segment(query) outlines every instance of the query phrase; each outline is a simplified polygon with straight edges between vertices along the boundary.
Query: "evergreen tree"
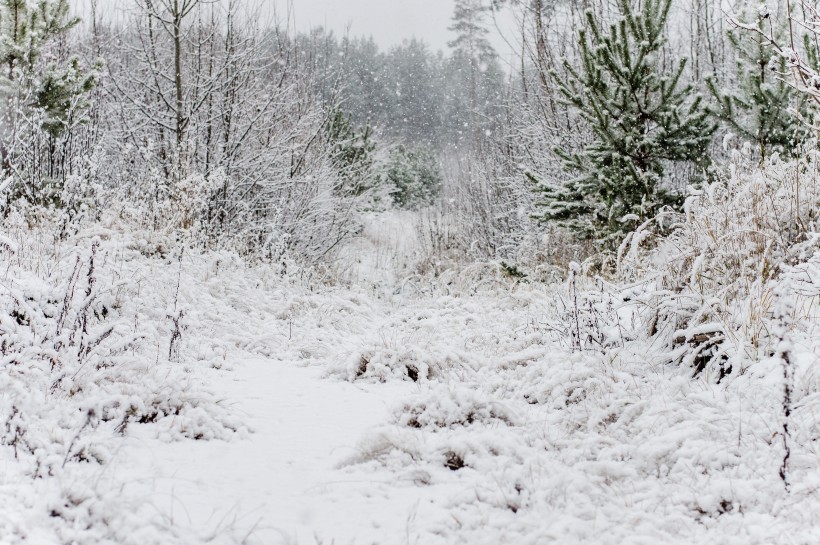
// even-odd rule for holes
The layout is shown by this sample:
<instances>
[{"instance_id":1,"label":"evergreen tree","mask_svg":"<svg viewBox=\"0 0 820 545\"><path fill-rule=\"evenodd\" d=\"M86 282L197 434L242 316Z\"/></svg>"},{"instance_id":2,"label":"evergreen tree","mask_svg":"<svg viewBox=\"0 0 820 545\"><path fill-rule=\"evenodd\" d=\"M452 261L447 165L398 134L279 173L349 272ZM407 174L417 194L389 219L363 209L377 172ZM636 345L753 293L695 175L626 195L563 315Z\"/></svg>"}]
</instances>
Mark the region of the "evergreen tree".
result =
<instances>
[{"instance_id":1,"label":"evergreen tree","mask_svg":"<svg viewBox=\"0 0 820 545\"><path fill-rule=\"evenodd\" d=\"M385 75L387 65L385 61L385 56L379 49L373 38L344 38L342 42L343 60L340 64L341 71L340 92L345 111L351 114L353 121L358 125L366 124L371 125L382 124L388 96L387 87L388 79Z\"/></svg>"},{"instance_id":2,"label":"evergreen tree","mask_svg":"<svg viewBox=\"0 0 820 545\"><path fill-rule=\"evenodd\" d=\"M411 144L437 145L440 131L441 113L439 109L441 101L437 95L438 90L435 85L435 74L434 57L424 43L414 38L393 49L389 52L388 72L384 75L390 83L388 88L391 134Z\"/></svg>"},{"instance_id":3,"label":"evergreen tree","mask_svg":"<svg viewBox=\"0 0 820 545\"><path fill-rule=\"evenodd\" d=\"M28 72L34 68L46 43L53 38L68 31L80 22L79 18L69 16L69 0L40 0L34 5L28 0L0 0L0 61L5 67L6 76L10 81L17 78L17 70Z\"/></svg>"},{"instance_id":4,"label":"evergreen tree","mask_svg":"<svg viewBox=\"0 0 820 545\"><path fill-rule=\"evenodd\" d=\"M587 10L585 28L579 32L581 70L564 60L567 75L564 79L553 70L552 75L566 103L575 110L591 129L593 140L578 152L557 149L566 170L576 176L556 186L539 185L544 197L542 220L556 221L570 228L579 236L612 244L638 223L656 214L662 206L677 203L681 197L663 186L665 169L670 163L691 162L703 165L707 158L706 150L715 129L699 96L693 96L691 85L679 85L686 59L681 59L673 70L666 71L660 56L665 42L664 32L672 0L644 0L640 11L633 10L630 0L617 0L621 18L606 30L591 11ZM539 181L535 175L527 174L532 181Z\"/></svg>"},{"instance_id":5,"label":"evergreen tree","mask_svg":"<svg viewBox=\"0 0 820 545\"><path fill-rule=\"evenodd\" d=\"M712 108L713 114L741 138L754 144L762 161L775 151L790 155L810 136L806 125L788 111L792 107L803 116L807 116L807 98L804 94L796 93L792 86L777 75L787 73L786 58L775 54L770 45L748 32L740 32L736 30L728 33L728 39L736 55L735 74L736 81L735 86L719 84L715 75L706 80L707 87L717 102L717 106ZM762 33L775 33L768 12L764 11L757 18L756 24ZM784 34L783 29L777 34Z\"/></svg>"},{"instance_id":6,"label":"evergreen tree","mask_svg":"<svg viewBox=\"0 0 820 545\"><path fill-rule=\"evenodd\" d=\"M492 85L501 72L498 66L497 55L488 38L489 32L485 26L485 17L490 8L480 0L456 0L452 21L449 29L456 34L456 38L448 44L454 51L448 63L448 89L452 91L450 95L450 119L461 128L465 128L475 142L482 127L478 120L479 114L485 114L487 110L498 97L492 97ZM466 90L468 94L466 102L462 93Z\"/></svg>"},{"instance_id":7,"label":"evergreen tree","mask_svg":"<svg viewBox=\"0 0 820 545\"><path fill-rule=\"evenodd\" d=\"M37 173L35 179L17 180L29 186L23 193L32 198L54 200L49 195L59 193L58 172L66 163L61 157L65 142L57 143L67 130L82 122L89 105L87 100L88 94L96 83L99 67L84 68L77 57L50 55L55 60L46 64L44 58L50 43L79 24L79 18L70 15L69 0L0 0L0 149L3 161L0 173L7 175L12 172L14 162L27 153L36 166L28 171ZM31 149L37 140L44 140L47 153L32 160Z\"/></svg>"},{"instance_id":8,"label":"evergreen tree","mask_svg":"<svg viewBox=\"0 0 820 545\"><path fill-rule=\"evenodd\" d=\"M409 149L401 144L392 150L386 172L386 180L393 187L391 194L395 205L404 208L416 208L420 206L431 204L440 192L443 182L442 176L436 156L428 149L424 147Z\"/></svg>"},{"instance_id":9,"label":"evergreen tree","mask_svg":"<svg viewBox=\"0 0 820 545\"><path fill-rule=\"evenodd\" d=\"M456 53L469 60L472 68L477 72L481 70L483 64L497 57L496 53L488 39L489 32L484 25L484 18L490 7L484 5L481 0L456 0L453 16L453 24L447 28L456 34L456 38L448 44Z\"/></svg>"},{"instance_id":10,"label":"evergreen tree","mask_svg":"<svg viewBox=\"0 0 820 545\"><path fill-rule=\"evenodd\" d=\"M63 67L59 64L54 64L48 67L35 92L36 103L44 115L42 127L52 138L58 138L75 120L71 118L75 113L86 110L89 106L86 97L96 84L97 78L96 68L89 71L82 68L78 59L74 56Z\"/></svg>"},{"instance_id":11,"label":"evergreen tree","mask_svg":"<svg viewBox=\"0 0 820 545\"><path fill-rule=\"evenodd\" d=\"M338 172L342 182L341 192L358 195L373 187L375 183L374 167L376 144L372 137L372 129L368 126L357 130L350 115L345 115L343 111L337 107L332 112L326 129L328 141L331 147L332 161Z\"/></svg>"}]
</instances>

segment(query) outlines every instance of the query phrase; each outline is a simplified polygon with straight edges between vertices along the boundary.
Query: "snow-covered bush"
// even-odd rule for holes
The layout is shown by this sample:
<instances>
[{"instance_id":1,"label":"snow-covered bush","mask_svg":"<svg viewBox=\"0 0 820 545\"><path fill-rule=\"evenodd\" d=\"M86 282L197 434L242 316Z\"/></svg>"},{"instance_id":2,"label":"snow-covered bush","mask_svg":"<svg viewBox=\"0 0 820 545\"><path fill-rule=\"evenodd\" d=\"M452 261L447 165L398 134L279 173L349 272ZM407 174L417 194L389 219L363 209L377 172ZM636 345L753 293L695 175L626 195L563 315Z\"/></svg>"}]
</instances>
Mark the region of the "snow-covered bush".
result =
<instances>
[{"instance_id":1,"label":"snow-covered bush","mask_svg":"<svg viewBox=\"0 0 820 545\"><path fill-rule=\"evenodd\" d=\"M797 293L789 272L794 267L807 267L817 256L820 240L820 159L815 150L808 149L803 158L784 162L775 157L760 166L744 159L741 152L737 152L724 178L695 191L687 200L683 214L662 214L627 237L619 251L619 269L624 279L638 282L623 295L639 306L646 334L663 340L667 359L692 365L698 373L708 368L720 377L733 370L740 371L751 362L771 355L777 342L772 333L778 299L783 297L803 299L816 297L820 292ZM647 251L645 242L660 223L672 232ZM793 308L805 308L798 302Z\"/></svg>"},{"instance_id":2,"label":"snow-covered bush","mask_svg":"<svg viewBox=\"0 0 820 545\"><path fill-rule=\"evenodd\" d=\"M452 351L433 353L413 348L395 346L375 345L369 348L354 354L337 368L335 373L350 381L362 380L366 381L385 382L391 380L407 380L415 382L425 382L446 372L466 365L461 354Z\"/></svg>"},{"instance_id":3,"label":"snow-covered bush","mask_svg":"<svg viewBox=\"0 0 820 545\"><path fill-rule=\"evenodd\" d=\"M180 313L172 315L154 301L158 284L168 285L167 279L148 279L136 271L124 272L132 263L152 260L120 241L110 241L112 233L100 224L93 227L100 237L84 236L64 242L58 224L49 229L31 228L17 211L4 222L0 237L0 426L0 459L5 466L4 485L18 503L0 525L2 541L30 532L31 520L53 521L53 528L69 542L102 542L102 536L117 532L100 521L116 510L97 487L78 484L115 460L122 436L133 437L137 427L149 426L147 431L163 441L228 439L245 427L197 383L187 367L197 355L186 345L181 358L172 358L187 324L179 324ZM43 496L35 499L30 492L32 484Z\"/></svg>"},{"instance_id":4,"label":"snow-covered bush","mask_svg":"<svg viewBox=\"0 0 820 545\"><path fill-rule=\"evenodd\" d=\"M442 387L432 387L430 392L407 400L395 410L394 419L398 425L413 428L452 428L476 424L495 425L515 425L517 421L516 417L506 406L490 399L484 394L467 389Z\"/></svg>"},{"instance_id":5,"label":"snow-covered bush","mask_svg":"<svg viewBox=\"0 0 820 545\"><path fill-rule=\"evenodd\" d=\"M45 445L56 446L63 458L61 463L74 459L105 461L105 455L88 453L81 440L83 433L100 427L122 435L131 424L157 422L164 419L172 426L172 434L194 438L227 437L216 413L206 417L212 421L210 428L189 422L186 413L200 411L206 399L186 391L187 382L182 376L169 382L167 373L180 374L160 366L145 369L145 358L138 355L146 349L143 335L136 331L122 311L127 289L125 285L99 285L100 268L110 256L102 253L97 239L90 249L74 258L68 276L41 277L18 269L4 282L0 296L4 310L0 315L2 366L5 395L1 403L6 432L3 442L14 447L16 453L37 458L37 471L49 474L53 461L42 457L54 454L38 447ZM2 261L13 264L13 254ZM58 425L51 423L59 414Z\"/></svg>"}]
</instances>

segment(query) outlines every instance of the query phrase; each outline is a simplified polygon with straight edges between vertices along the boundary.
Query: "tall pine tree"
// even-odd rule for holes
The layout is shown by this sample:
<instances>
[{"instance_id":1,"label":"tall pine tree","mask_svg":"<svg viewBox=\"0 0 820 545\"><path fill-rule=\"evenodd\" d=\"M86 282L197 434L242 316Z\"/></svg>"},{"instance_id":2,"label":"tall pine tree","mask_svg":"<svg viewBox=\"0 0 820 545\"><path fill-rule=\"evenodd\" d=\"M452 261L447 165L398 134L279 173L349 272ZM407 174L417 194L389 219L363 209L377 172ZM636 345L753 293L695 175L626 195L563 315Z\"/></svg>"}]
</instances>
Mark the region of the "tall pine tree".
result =
<instances>
[{"instance_id":1,"label":"tall pine tree","mask_svg":"<svg viewBox=\"0 0 820 545\"><path fill-rule=\"evenodd\" d=\"M579 32L581 70L564 60L567 77L551 72L564 100L588 125L594 138L580 151L556 150L566 170L575 176L559 184L550 186L538 183L543 195L541 220L561 223L581 237L613 245L638 223L656 214L661 207L679 202L681 196L664 186L666 168L677 162L703 163L715 127L700 97L693 94L691 86L679 84L687 59L681 59L673 70L665 69L662 57L666 39L664 33L672 0L642 0L640 10L634 10L630 0L617 0L620 16L617 23L605 29L591 10L586 11L586 27ZM538 182L537 175L527 174L531 180Z\"/></svg>"},{"instance_id":2,"label":"tall pine tree","mask_svg":"<svg viewBox=\"0 0 820 545\"><path fill-rule=\"evenodd\" d=\"M458 124L471 138L473 146L476 145L481 133L488 128L486 121L492 118L492 107L501 101L498 90L493 88L493 84L499 80L500 69L498 65L497 54L489 40L489 31L485 26L485 21L489 8L482 0L456 0L450 29L457 37L448 43L454 52L449 62L447 78L457 80L459 84L451 86L455 91L450 98L448 106L450 119ZM469 93L468 97L460 96L463 89Z\"/></svg>"}]
</instances>

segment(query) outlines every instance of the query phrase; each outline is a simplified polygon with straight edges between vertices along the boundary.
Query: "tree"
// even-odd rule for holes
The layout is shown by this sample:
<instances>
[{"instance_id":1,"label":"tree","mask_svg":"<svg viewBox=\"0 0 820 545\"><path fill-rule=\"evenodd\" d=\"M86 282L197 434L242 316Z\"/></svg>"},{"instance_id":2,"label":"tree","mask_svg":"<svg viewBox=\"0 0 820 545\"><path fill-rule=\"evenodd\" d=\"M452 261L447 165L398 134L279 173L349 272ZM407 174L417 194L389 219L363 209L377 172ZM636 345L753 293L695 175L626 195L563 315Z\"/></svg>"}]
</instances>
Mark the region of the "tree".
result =
<instances>
[{"instance_id":1,"label":"tree","mask_svg":"<svg viewBox=\"0 0 820 545\"><path fill-rule=\"evenodd\" d=\"M326 129L327 133L328 145L331 149L331 158L334 166L338 172L341 183L340 191L356 195L360 195L374 186L374 157L376 149L376 144L372 137L372 130L369 125L359 129L355 126L350 115L346 115L340 108L336 107L330 114Z\"/></svg>"},{"instance_id":2,"label":"tree","mask_svg":"<svg viewBox=\"0 0 820 545\"><path fill-rule=\"evenodd\" d=\"M433 57L424 43L414 38L390 50L388 57L389 61L386 75L391 84L388 95L391 121L391 133L409 143L433 145L439 144L440 127L441 119L439 90L435 84L436 68Z\"/></svg>"},{"instance_id":3,"label":"tree","mask_svg":"<svg viewBox=\"0 0 820 545\"><path fill-rule=\"evenodd\" d=\"M186 176L190 161L189 136L191 122L198 110L205 107L214 92L216 74L222 75L225 65L215 66L213 60L214 51L208 51L216 43L215 20L208 21L202 7L215 4L214 0L136 0L138 25L137 44L123 44L138 60L137 74L131 73L128 79L138 81L139 93L132 93L127 84L116 77L115 84L120 92L128 95L127 100L140 108L147 107L153 110L149 117L160 133L161 153L166 163L165 171L176 183ZM236 2L230 1L227 6L228 17L235 16ZM166 146L165 132L171 133L172 146ZM207 53L212 54L207 63L202 60ZM188 77L192 71L196 72L193 78ZM155 102L149 107L147 101ZM228 24L227 32L232 31Z\"/></svg>"},{"instance_id":4,"label":"tree","mask_svg":"<svg viewBox=\"0 0 820 545\"><path fill-rule=\"evenodd\" d=\"M69 0L41 0L32 8L30 0L0 0L0 60L7 69L7 79L14 80L18 76L17 69L25 72L30 71L36 65L45 44L55 37L66 32L81 22L78 17L69 17Z\"/></svg>"},{"instance_id":5,"label":"tree","mask_svg":"<svg viewBox=\"0 0 820 545\"><path fill-rule=\"evenodd\" d=\"M566 104L574 109L591 130L592 140L579 151L555 150L562 160L564 169L576 176L560 184L549 186L540 183L536 174L529 173L528 178L539 183L543 196L541 220L559 222L583 238L613 244L637 224L656 214L661 207L679 202L680 195L664 185L665 170L669 164L687 162L705 166L707 146L715 129L700 96L693 95L691 85L679 85L686 61L683 57L672 71L665 71L661 56L665 40L664 32L672 0L645 0L640 11L633 10L630 0L617 0L621 19L606 30L591 11L587 11L585 28L578 33L581 67L580 71L564 59L565 77L553 71L552 75Z\"/></svg>"},{"instance_id":6,"label":"tree","mask_svg":"<svg viewBox=\"0 0 820 545\"><path fill-rule=\"evenodd\" d=\"M481 0L456 0L452 21L452 25L447 28L456 34L456 38L448 44L454 51L448 65L450 77L460 79L460 85L447 85L451 89L466 88L469 93L469 112L463 113L464 104L459 92L451 94L451 110L450 118L462 126L467 125L474 145L478 141L480 127L477 118L479 111L487 108L490 98L487 87L493 83L500 70L497 63L497 55L488 38L489 32L484 25L485 14L490 10Z\"/></svg>"},{"instance_id":7,"label":"tree","mask_svg":"<svg viewBox=\"0 0 820 545\"><path fill-rule=\"evenodd\" d=\"M448 44L456 54L468 60L470 72L469 70L472 109L476 108L478 77L479 73L483 70L484 65L496 57L495 51L487 38L489 32L484 26L484 17L489 8L483 5L481 0L456 0L453 16L453 23L448 29L456 33L457 37Z\"/></svg>"},{"instance_id":8,"label":"tree","mask_svg":"<svg viewBox=\"0 0 820 545\"><path fill-rule=\"evenodd\" d=\"M98 66L84 67L77 56L67 56L63 39L70 30L79 24L79 18L70 16L68 0L40 0L35 3L28 0L0 0L0 102L4 103L0 117L0 154L2 158L2 171L6 176L14 172L20 183L17 190L34 201L43 198L43 190L48 186L58 190L65 176L71 172L74 162L70 156L72 129L85 121L88 109L87 94L96 86ZM57 49L50 45L59 39L63 45Z\"/></svg>"},{"instance_id":9,"label":"tree","mask_svg":"<svg viewBox=\"0 0 820 545\"><path fill-rule=\"evenodd\" d=\"M391 193L395 205L404 208L416 208L420 206L431 204L441 191L443 180L437 159L431 151L422 146L411 150L400 144L392 150L387 167L386 178L388 183L393 186Z\"/></svg>"},{"instance_id":10,"label":"tree","mask_svg":"<svg viewBox=\"0 0 820 545\"><path fill-rule=\"evenodd\" d=\"M82 69L78 58L73 57L63 66L55 64L49 67L35 91L35 97L36 103L45 116L41 126L46 133L53 138L58 138L72 123L72 114L78 110L85 110L89 105L82 99L96 86L97 72Z\"/></svg>"},{"instance_id":11,"label":"tree","mask_svg":"<svg viewBox=\"0 0 820 545\"><path fill-rule=\"evenodd\" d=\"M15 113L21 98L27 95L33 85L28 76L32 74L45 45L55 37L68 31L79 23L79 19L68 15L69 5L67 0L43 0L33 7L28 0L0 0L0 64L3 68L0 72L0 101L4 104L0 116L0 155L2 171L7 175L12 171L9 154L16 129Z\"/></svg>"},{"instance_id":12,"label":"tree","mask_svg":"<svg viewBox=\"0 0 820 545\"><path fill-rule=\"evenodd\" d=\"M736 58L734 76L737 83L733 86L722 84L714 75L706 80L707 87L718 104L712 110L715 116L743 139L754 143L761 161L766 159L773 151L790 154L810 136L806 125L788 111L790 107L803 116L807 116L807 96L798 94L779 74L787 73L786 58L775 54L770 44L749 33L735 31L728 32L728 40L735 52ZM781 39L783 32L776 32L767 11L757 15L756 25L760 33L767 33Z\"/></svg>"},{"instance_id":13,"label":"tree","mask_svg":"<svg viewBox=\"0 0 820 545\"><path fill-rule=\"evenodd\" d=\"M353 38L345 37L342 41L343 61L337 65L342 70L341 94L345 110L350 113L355 123L360 125L367 124L372 126L383 123L388 97L387 85L389 81L386 72L390 66L385 61L385 55L379 51L378 46L372 37L366 38Z\"/></svg>"}]
</instances>

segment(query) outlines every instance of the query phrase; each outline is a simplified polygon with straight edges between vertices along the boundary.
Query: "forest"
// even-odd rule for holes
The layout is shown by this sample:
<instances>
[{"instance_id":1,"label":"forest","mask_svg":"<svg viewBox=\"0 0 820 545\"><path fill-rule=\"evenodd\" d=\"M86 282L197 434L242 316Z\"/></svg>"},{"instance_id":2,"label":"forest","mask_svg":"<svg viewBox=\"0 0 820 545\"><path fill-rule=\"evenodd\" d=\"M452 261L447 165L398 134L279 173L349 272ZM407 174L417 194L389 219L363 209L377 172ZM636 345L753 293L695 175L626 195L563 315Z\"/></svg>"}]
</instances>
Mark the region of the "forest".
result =
<instances>
[{"instance_id":1,"label":"forest","mask_svg":"<svg viewBox=\"0 0 820 545\"><path fill-rule=\"evenodd\" d=\"M0 0L0 544L283 544L632 543L809 544L820 538L820 7L816 0L454 0L446 50L411 36L387 48L370 36L296 26L300 0ZM501 38L516 52L512 60L496 51L500 17L516 23Z\"/></svg>"}]
</instances>

